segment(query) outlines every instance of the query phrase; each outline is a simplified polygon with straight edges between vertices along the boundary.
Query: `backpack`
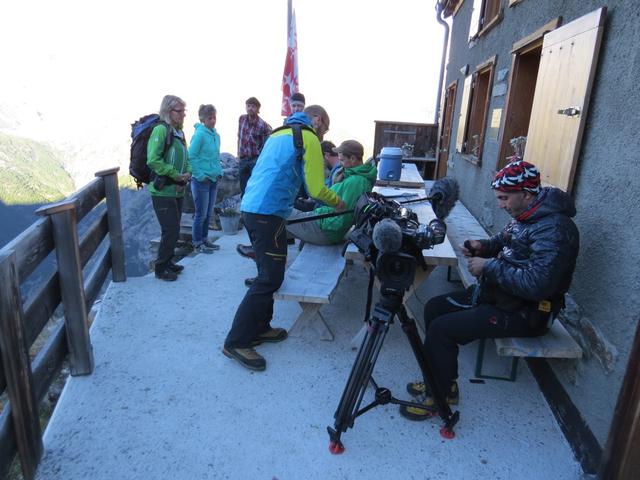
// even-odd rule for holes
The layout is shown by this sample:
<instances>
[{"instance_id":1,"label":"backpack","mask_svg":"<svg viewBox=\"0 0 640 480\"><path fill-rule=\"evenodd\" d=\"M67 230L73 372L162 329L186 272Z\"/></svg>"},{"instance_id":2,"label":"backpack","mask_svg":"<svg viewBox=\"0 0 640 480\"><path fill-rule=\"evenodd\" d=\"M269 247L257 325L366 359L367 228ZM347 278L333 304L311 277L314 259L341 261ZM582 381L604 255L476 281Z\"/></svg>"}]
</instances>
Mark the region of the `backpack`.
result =
<instances>
[{"instance_id":1,"label":"backpack","mask_svg":"<svg viewBox=\"0 0 640 480\"><path fill-rule=\"evenodd\" d=\"M313 129L305 125L297 124L292 124L290 125L284 125L273 130L272 134L278 131L291 128L292 132L293 142L296 153L296 157L297 161L302 162L305 151L304 148L304 144L302 134L302 129L310 131L317 136L317 135ZM298 198L304 199L309 198L304 182L303 182L298 193Z\"/></svg>"},{"instance_id":2,"label":"backpack","mask_svg":"<svg viewBox=\"0 0 640 480\"><path fill-rule=\"evenodd\" d=\"M129 171L135 182L138 190L142 188L144 184L150 184L153 180L154 174L147 164L147 146L151 133L156 125L161 124L166 125L168 132L163 151L163 157L171 145L173 140L173 131L165 122L161 120L158 114L152 114L142 117L131 125L131 135L132 141L131 145Z\"/></svg>"}]
</instances>

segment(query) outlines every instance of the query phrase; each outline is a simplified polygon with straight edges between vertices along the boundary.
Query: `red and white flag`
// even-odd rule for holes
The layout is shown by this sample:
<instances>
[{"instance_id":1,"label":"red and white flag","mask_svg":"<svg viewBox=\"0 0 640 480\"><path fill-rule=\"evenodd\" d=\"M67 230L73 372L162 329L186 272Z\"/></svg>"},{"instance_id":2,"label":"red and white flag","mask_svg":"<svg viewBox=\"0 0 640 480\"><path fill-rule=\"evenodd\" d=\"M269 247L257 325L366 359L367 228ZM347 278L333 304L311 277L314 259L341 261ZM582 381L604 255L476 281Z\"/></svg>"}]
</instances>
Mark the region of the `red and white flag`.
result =
<instances>
[{"instance_id":1,"label":"red and white flag","mask_svg":"<svg viewBox=\"0 0 640 480\"><path fill-rule=\"evenodd\" d=\"M282 100L281 115L288 116L292 113L289 101L291 94L298 92L299 87L298 80L298 62L297 39L295 15L295 10L290 16L288 28L288 34L287 51L282 82Z\"/></svg>"}]
</instances>

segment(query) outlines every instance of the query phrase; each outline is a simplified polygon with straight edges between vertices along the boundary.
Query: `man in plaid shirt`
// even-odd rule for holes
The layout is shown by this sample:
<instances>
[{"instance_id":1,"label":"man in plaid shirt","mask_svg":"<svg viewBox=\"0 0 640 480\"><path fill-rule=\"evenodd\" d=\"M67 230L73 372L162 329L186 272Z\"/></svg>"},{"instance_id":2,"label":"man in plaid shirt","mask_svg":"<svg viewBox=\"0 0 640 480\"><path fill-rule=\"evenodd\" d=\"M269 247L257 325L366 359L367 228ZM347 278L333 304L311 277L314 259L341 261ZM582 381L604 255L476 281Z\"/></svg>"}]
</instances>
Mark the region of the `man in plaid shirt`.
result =
<instances>
[{"instance_id":1,"label":"man in plaid shirt","mask_svg":"<svg viewBox=\"0 0 640 480\"><path fill-rule=\"evenodd\" d=\"M245 101L247 114L239 116L238 140L239 176L241 192L242 197L245 191L246 186L259 155L267 139L271 133L272 129L269 124L259 117L260 102L255 97L251 97Z\"/></svg>"}]
</instances>

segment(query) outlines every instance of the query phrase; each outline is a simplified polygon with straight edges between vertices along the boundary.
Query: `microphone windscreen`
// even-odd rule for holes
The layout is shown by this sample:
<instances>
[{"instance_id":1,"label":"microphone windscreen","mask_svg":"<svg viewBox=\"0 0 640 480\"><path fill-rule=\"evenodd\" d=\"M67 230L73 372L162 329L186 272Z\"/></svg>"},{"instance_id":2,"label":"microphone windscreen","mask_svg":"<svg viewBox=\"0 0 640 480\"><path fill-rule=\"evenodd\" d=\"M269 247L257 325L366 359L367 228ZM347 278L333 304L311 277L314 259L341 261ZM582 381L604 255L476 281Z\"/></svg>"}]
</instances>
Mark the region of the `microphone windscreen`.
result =
<instances>
[{"instance_id":1,"label":"microphone windscreen","mask_svg":"<svg viewBox=\"0 0 640 480\"><path fill-rule=\"evenodd\" d=\"M447 217L458 198L459 192L459 188L456 180L450 177L445 177L435 181L430 191L428 196L432 198L431 203L436 217L441 220Z\"/></svg>"},{"instance_id":2,"label":"microphone windscreen","mask_svg":"<svg viewBox=\"0 0 640 480\"><path fill-rule=\"evenodd\" d=\"M380 253L394 253L400 250L402 243L402 231L399 225L391 219L385 218L375 224L372 235L373 243Z\"/></svg>"}]
</instances>

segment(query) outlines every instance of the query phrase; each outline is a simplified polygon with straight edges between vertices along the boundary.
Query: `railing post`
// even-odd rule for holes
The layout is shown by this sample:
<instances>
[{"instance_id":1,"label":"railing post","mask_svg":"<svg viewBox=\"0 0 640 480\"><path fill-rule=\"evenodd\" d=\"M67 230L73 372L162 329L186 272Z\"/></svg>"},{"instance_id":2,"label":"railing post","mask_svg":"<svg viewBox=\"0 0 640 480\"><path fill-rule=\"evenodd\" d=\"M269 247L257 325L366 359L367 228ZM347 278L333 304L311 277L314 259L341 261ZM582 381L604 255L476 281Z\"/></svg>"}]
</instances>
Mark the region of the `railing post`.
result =
<instances>
[{"instance_id":1,"label":"railing post","mask_svg":"<svg viewBox=\"0 0 640 480\"><path fill-rule=\"evenodd\" d=\"M93 353L89 335L87 313L77 230L77 215L74 200L64 200L60 202L42 207L35 212L40 215L49 215L51 219L61 292L62 303L64 308L67 339L69 349L70 371L72 375L86 375L92 373L94 365Z\"/></svg>"},{"instance_id":2,"label":"railing post","mask_svg":"<svg viewBox=\"0 0 640 480\"><path fill-rule=\"evenodd\" d=\"M125 256L120 201L117 173L120 168L116 167L109 169L100 171L95 173L95 177L101 177L104 182L107 207L112 267L112 280L115 282L122 282L126 281L125 265Z\"/></svg>"},{"instance_id":3,"label":"railing post","mask_svg":"<svg viewBox=\"0 0 640 480\"><path fill-rule=\"evenodd\" d=\"M15 252L11 251L7 253L0 253L0 346L12 414L16 443L20 458L23 473L26 479L33 479L42 454L43 448L37 404L34 391L30 361L23 325L23 314Z\"/></svg>"}]
</instances>

